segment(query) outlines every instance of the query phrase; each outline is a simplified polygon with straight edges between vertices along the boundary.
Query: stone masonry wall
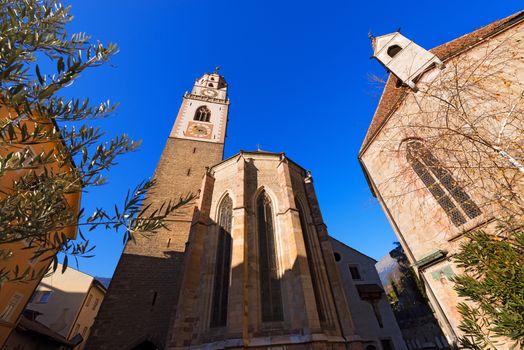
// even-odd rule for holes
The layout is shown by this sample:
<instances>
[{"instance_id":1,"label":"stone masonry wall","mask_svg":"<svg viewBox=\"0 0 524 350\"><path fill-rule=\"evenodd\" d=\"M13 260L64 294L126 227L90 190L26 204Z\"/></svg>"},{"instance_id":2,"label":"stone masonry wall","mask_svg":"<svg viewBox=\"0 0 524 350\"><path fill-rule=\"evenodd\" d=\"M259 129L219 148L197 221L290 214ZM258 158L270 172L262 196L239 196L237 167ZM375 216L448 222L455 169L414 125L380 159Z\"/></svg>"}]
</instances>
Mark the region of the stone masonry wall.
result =
<instances>
[{"instance_id":1,"label":"stone masonry wall","mask_svg":"<svg viewBox=\"0 0 524 350\"><path fill-rule=\"evenodd\" d=\"M183 270L182 262L190 228L194 202L169 219L169 230L159 230L156 234L149 236L136 236L136 242L128 242L118 264L108 291L95 322L91 335L85 349L129 349L148 341L163 349L165 344L170 317L174 313L180 285L179 278ZM220 161L223 156L223 144L169 138L155 173L157 186L154 192L146 202L153 202L153 207L169 200L175 200L191 192L197 194L206 168Z\"/></svg>"}]
</instances>

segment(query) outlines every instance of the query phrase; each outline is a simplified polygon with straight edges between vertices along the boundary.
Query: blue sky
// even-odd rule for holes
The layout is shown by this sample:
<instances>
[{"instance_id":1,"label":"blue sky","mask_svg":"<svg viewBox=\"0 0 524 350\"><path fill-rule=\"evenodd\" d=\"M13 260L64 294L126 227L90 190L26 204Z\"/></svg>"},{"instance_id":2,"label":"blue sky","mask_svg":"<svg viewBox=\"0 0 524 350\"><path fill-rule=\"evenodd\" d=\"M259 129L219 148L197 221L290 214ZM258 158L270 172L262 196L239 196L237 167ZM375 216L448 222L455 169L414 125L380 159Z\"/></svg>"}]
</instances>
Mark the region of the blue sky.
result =
<instances>
[{"instance_id":1,"label":"blue sky","mask_svg":"<svg viewBox=\"0 0 524 350\"><path fill-rule=\"evenodd\" d=\"M376 62L369 59L372 52L368 32L379 35L401 28L402 34L428 49L467 33L477 28L521 10L520 1L442 1L437 3L422 1L274 1L149 0L69 1L75 18L69 30L86 32L103 43L116 42L121 49L108 66L85 72L66 92L79 97L89 96L94 101L110 100L122 103L115 115L100 124L111 135L125 133L144 142L139 151L125 156L109 175L109 184L84 194L84 204L88 210L101 205L111 206L125 197L126 190L152 175L178 111L183 93L190 90L195 79L219 65L228 83L231 102L225 158L242 150L255 150L258 143L266 151L284 152L295 161L312 172L324 219L332 236L378 260L391 249L396 238L376 199L372 198L357 160L357 154L379 99L382 87L369 79L372 73L385 78L387 72ZM87 235L96 246L96 257L80 260L80 270L96 276L111 276L123 249L121 233L99 230Z\"/></svg>"}]
</instances>

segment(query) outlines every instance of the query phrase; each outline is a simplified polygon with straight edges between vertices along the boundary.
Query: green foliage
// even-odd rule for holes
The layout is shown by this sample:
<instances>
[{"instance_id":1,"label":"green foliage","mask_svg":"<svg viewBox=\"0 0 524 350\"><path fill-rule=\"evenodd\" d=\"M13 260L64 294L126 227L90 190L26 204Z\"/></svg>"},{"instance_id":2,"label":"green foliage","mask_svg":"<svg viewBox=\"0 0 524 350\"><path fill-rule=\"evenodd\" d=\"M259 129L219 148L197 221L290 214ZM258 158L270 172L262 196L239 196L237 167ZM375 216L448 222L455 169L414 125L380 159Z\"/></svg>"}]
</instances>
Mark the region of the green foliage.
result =
<instances>
[{"instance_id":1,"label":"green foliage","mask_svg":"<svg viewBox=\"0 0 524 350\"><path fill-rule=\"evenodd\" d=\"M393 285L393 287L397 296L401 294L402 290L399 290L399 288L410 290L413 298L411 301L414 303L426 303L427 299L423 285L411 266L403 249L399 242L393 242L397 247L390 251L389 254L392 258L396 260L398 265L399 265L400 279L397 284Z\"/></svg>"},{"instance_id":2,"label":"green foliage","mask_svg":"<svg viewBox=\"0 0 524 350\"><path fill-rule=\"evenodd\" d=\"M13 257L14 252L5 247L7 243L22 242L35 253L33 258L50 257L56 270L58 252L65 254L64 267L68 266L68 257L90 257L93 249L81 230L91 231L99 227L122 231L125 243L137 234L152 233L164 226L164 218L192 200L192 195L164 204L159 209L141 205L147 194L153 187L155 181L144 181L128 194L121 208L115 205L111 210L99 208L90 217L85 217L83 208L79 213L67 202L66 195L88 191L90 187L104 185L109 170L121 155L134 151L140 145L125 135L108 139L102 129L81 123L110 115L117 106L108 101L93 105L88 99L66 98L60 93L68 87L86 70L106 63L118 50L117 45L94 42L84 33L67 34L66 26L72 19L69 7L64 7L58 0L0 0L0 116L0 230L0 260L7 261ZM0 266L0 284L7 280L24 281L42 276L46 269L36 271L30 267L15 266L14 270ZM63 231L72 227L79 227L79 240L70 240ZM51 72L44 72L42 67L50 68ZM7 178L13 178L12 183L6 183ZM67 122L72 126L66 127L63 122ZM55 147L43 147L50 144Z\"/></svg>"},{"instance_id":3,"label":"green foliage","mask_svg":"<svg viewBox=\"0 0 524 350\"><path fill-rule=\"evenodd\" d=\"M489 234L481 230L467 234L467 241L461 245L459 253L454 257L458 266L464 269L464 274L455 277L455 288L459 295L473 304L460 303L458 309L463 318L460 328L465 334L460 340L463 347L471 349L496 349L501 337L509 338L515 342L515 347L524 348L524 225L513 223L500 225L496 234Z\"/></svg>"},{"instance_id":4,"label":"green foliage","mask_svg":"<svg viewBox=\"0 0 524 350\"><path fill-rule=\"evenodd\" d=\"M400 311L399 298L399 293L398 289L397 284L392 278L390 281L390 288L388 288L387 292L387 296L389 303L390 301L391 306L394 311Z\"/></svg>"}]
</instances>

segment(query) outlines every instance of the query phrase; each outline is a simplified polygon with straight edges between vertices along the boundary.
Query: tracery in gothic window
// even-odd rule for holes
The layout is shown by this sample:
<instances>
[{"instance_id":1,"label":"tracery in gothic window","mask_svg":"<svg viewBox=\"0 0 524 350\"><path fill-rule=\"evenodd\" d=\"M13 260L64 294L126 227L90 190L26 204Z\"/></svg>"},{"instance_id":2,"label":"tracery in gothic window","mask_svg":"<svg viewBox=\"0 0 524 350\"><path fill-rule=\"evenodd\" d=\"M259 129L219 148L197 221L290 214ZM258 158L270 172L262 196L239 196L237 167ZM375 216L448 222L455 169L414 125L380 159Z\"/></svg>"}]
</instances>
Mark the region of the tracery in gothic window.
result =
<instances>
[{"instance_id":1,"label":"tracery in gothic window","mask_svg":"<svg viewBox=\"0 0 524 350\"><path fill-rule=\"evenodd\" d=\"M472 219L480 215L481 211L479 208L453 177L450 171L443 167L438 160L427 148L421 140L410 140L407 144L407 150L406 157L412 168L436 200L446 213L455 226L460 226L467 222L466 217Z\"/></svg>"},{"instance_id":2,"label":"tracery in gothic window","mask_svg":"<svg viewBox=\"0 0 524 350\"><path fill-rule=\"evenodd\" d=\"M210 122L211 112L207 107L208 106L201 106L197 108L197 109L194 116L194 120L206 122Z\"/></svg>"},{"instance_id":3,"label":"tracery in gothic window","mask_svg":"<svg viewBox=\"0 0 524 350\"><path fill-rule=\"evenodd\" d=\"M313 251L314 247L308 234L308 230L306 221L304 216L305 212L299 202L295 199L295 205L299 212L300 223L306 250L307 259L311 276L315 299L319 316L319 319L322 323L326 320L323 303L322 302L320 286L319 285L320 277L317 269L315 269L315 265L313 259Z\"/></svg>"},{"instance_id":4,"label":"tracery in gothic window","mask_svg":"<svg viewBox=\"0 0 524 350\"><path fill-rule=\"evenodd\" d=\"M223 200L220 207L218 220L219 228L215 265L215 270L212 305L211 327L221 327L226 326L227 320L228 298L228 294L230 278L232 240L231 236L232 216L232 199L227 195Z\"/></svg>"},{"instance_id":5,"label":"tracery in gothic window","mask_svg":"<svg viewBox=\"0 0 524 350\"><path fill-rule=\"evenodd\" d=\"M258 197L256 202L259 255L260 287L262 318L262 322L268 322L283 321L283 310L282 301L281 282L278 273L278 269L273 218L272 204L268 195L263 191Z\"/></svg>"}]
</instances>

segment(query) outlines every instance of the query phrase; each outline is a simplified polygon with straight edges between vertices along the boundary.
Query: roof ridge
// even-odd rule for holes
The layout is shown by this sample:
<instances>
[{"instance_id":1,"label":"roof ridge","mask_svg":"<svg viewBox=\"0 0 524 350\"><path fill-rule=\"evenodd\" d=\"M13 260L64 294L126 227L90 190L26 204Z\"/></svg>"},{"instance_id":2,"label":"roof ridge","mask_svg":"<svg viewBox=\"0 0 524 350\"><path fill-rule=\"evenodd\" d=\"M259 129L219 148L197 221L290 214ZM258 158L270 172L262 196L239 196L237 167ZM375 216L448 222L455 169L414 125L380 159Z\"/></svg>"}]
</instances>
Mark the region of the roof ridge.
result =
<instances>
[{"instance_id":1,"label":"roof ridge","mask_svg":"<svg viewBox=\"0 0 524 350\"><path fill-rule=\"evenodd\" d=\"M356 252L357 253L369 259L374 261L375 263L379 262L377 260L363 253L357 249L352 247L345 243L337 239L331 235L329 235L329 237L330 239L335 241Z\"/></svg>"},{"instance_id":2,"label":"roof ridge","mask_svg":"<svg viewBox=\"0 0 524 350\"><path fill-rule=\"evenodd\" d=\"M501 33L524 20L524 10L523 10L503 18L493 21L459 37L432 48L430 51L443 61L455 56L465 50L477 45L486 39ZM392 114L397 106L399 101L404 97L403 95L406 89L401 87L397 88L395 86L398 79L391 72L385 85L380 99L359 151L359 159L364 154L372 140Z\"/></svg>"}]
</instances>

